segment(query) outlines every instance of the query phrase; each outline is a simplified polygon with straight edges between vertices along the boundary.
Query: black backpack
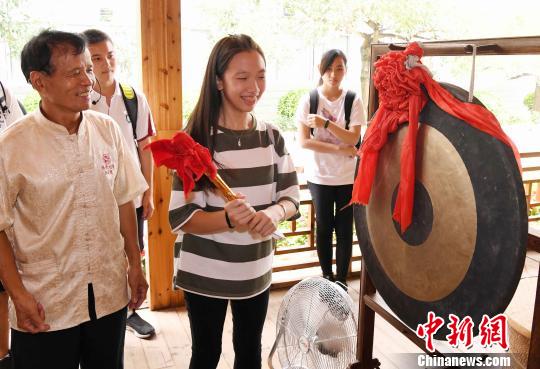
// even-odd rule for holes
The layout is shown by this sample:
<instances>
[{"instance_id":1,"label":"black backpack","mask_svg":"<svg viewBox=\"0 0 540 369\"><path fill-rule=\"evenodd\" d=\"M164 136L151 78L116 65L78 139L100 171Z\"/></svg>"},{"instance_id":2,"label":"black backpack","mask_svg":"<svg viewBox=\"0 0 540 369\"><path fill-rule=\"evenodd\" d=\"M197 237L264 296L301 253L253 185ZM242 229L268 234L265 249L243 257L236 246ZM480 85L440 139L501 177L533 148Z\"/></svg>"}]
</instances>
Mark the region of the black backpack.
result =
<instances>
[{"instance_id":1,"label":"black backpack","mask_svg":"<svg viewBox=\"0 0 540 369\"><path fill-rule=\"evenodd\" d=\"M120 88L127 113L132 125L133 137L137 144L137 137L136 130L138 115L138 100L133 88L127 85L119 83Z\"/></svg>"}]
</instances>

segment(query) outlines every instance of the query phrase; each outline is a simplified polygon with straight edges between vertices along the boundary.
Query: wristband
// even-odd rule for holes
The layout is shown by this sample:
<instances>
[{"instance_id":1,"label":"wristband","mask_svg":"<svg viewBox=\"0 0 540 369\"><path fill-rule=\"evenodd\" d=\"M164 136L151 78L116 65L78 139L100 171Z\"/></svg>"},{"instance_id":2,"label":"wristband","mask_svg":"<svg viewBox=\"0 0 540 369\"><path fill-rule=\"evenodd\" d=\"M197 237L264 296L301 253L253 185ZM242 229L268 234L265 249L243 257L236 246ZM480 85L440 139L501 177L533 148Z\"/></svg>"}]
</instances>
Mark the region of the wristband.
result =
<instances>
[{"instance_id":1,"label":"wristband","mask_svg":"<svg viewBox=\"0 0 540 369\"><path fill-rule=\"evenodd\" d=\"M326 120L324 124L324 128L327 129L329 125L330 121L331 120L327 119Z\"/></svg>"},{"instance_id":2,"label":"wristband","mask_svg":"<svg viewBox=\"0 0 540 369\"><path fill-rule=\"evenodd\" d=\"M227 224L230 229L233 229L234 227L231 223L227 211L225 211L225 219Z\"/></svg>"}]
</instances>

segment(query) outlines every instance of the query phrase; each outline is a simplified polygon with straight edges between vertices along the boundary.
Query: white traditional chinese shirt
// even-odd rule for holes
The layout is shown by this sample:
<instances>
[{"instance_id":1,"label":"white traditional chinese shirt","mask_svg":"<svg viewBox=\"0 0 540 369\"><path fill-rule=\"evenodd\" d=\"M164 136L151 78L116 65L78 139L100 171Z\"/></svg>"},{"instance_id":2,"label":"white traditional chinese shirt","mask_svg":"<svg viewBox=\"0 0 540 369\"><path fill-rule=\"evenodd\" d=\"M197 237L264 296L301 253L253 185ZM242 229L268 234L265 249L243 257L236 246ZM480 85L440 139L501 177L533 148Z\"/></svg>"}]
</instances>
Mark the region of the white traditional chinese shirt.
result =
<instances>
[{"instance_id":1,"label":"white traditional chinese shirt","mask_svg":"<svg viewBox=\"0 0 540 369\"><path fill-rule=\"evenodd\" d=\"M131 201L147 189L147 185L134 159L127 153L122 135L115 122L106 115L85 110L77 134L68 134L66 128L49 120L38 109L7 128L0 137L0 230L6 231L13 247L17 266L25 287L44 307L47 322L51 327L51 331L69 328L90 320L88 310L88 283L93 285L97 319L126 307L128 296L126 274L127 262L124 250L124 240L120 233L119 206ZM11 305L10 322L12 327L17 328L15 310Z\"/></svg>"}]
</instances>

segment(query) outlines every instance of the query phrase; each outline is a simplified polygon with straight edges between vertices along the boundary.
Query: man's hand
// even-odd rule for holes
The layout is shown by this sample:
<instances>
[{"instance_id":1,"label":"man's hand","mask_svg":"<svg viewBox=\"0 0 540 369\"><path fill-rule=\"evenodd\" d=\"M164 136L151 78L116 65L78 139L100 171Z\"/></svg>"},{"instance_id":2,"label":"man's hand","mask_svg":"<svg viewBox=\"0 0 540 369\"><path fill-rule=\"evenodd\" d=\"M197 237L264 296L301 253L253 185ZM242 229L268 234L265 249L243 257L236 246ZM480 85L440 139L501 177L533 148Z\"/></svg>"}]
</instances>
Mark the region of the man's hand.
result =
<instances>
[{"instance_id":1,"label":"man's hand","mask_svg":"<svg viewBox=\"0 0 540 369\"><path fill-rule=\"evenodd\" d=\"M26 292L12 299L15 306L17 321L17 327L25 331L32 333L36 333L48 331L51 327L45 323L45 312L43 306L38 302L35 299L30 293Z\"/></svg>"},{"instance_id":2,"label":"man's hand","mask_svg":"<svg viewBox=\"0 0 540 369\"><path fill-rule=\"evenodd\" d=\"M128 282L131 292L131 297L129 305L129 309L135 309L139 307L145 299L148 288L148 285L143 274L141 264L140 251L137 245L137 230L135 212L132 200L127 203L119 206L120 227L120 231L124 239L124 248L128 261L129 265L127 274Z\"/></svg>"},{"instance_id":3,"label":"man's hand","mask_svg":"<svg viewBox=\"0 0 540 369\"><path fill-rule=\"evenodd\" d=\"M145 191L143 195L142 200L143 213L142 215L145 220L150 219L153 214L154 210L153 195L151 190L150 189L146 191Z\"/></svg>"},{"instance_id":4,"label":"man's hand","mask_svg":"<svg viewBox=\"0 0 540 369\"><path fill-rule=\"evenodd\" d=\"M129 305L129 309L137 309L145 300L148 288L148 284L142 272L142 268L139 266L130 266L128 270L128 283L130 287L131 293L131 297Z\"/></svg>"}]
</instances>

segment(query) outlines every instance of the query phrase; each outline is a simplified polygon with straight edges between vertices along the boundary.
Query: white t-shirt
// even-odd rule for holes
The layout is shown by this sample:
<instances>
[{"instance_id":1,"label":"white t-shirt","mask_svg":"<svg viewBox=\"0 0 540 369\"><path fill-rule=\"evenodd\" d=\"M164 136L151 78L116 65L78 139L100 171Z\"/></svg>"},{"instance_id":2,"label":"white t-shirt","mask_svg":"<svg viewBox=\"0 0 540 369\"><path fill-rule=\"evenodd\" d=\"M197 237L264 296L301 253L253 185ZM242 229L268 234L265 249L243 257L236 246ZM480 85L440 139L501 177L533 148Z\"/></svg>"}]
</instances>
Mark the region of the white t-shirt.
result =
<instances>
[{"instance_id":1,"label":"white t-shirt","mask_svg":"<svg viewBox=\"0 0 540 369\"><path fill-rule=\"evenodd\" d=\"M107 103L105 96L101 96L95 91L92 92L92 101L97 103L91 105L91 109L108 115L114 119L118 124L126 142L128 150L133 157L139 162L138 148L135 142L132 125L129 119L120 88L119 83L116 82L115 92L111 98L110 107ZM152 115L145 95L133 88L136 95L138 108L137 113L136 134L136 138L138 142L156 134ZM142 196L134 200L134 204L136 208L141 206Z\"/></svg>"},{"instance_id":2,"label":"white t-shirt","mask_svg":"<svg viewBox=\"0 0 540 369\"><path fill-rule=\"evenodd\" d=\"M5 95L3 94L2 87L0 87L0 99L4 98L4 100L0 106L0 133L8 126L23 116L23 112L19 106L16 98L6 86L2 84Z\"/></svg>"},{"instance_id":3,"label":"white t-shirt","mask_svg":"<svg viewBox=\"0 0 540 369\"><path fill-rule=\"evenodd\" d=\"M308 150L308 159L304 165L304 171L306 179L310 182L325 185L341 185L352 184L354 181L354 172L357 159L333 153L323 153L312 150ZM344 89L340 97L334 101L329 101L321 92L321 87L317 88L319 95L317 114L322 116L330 120L344 128L346 123L344 103L347 90ZM357 93L352 105L349 127L366 124L362 102ZM301 98L296 113L295 119L298 124L306 124L308 115L310 110L309 93ZM314 139L322 141L337 144L342 142L325 128L314 129Z\"/></svg>"}]
</instances>

